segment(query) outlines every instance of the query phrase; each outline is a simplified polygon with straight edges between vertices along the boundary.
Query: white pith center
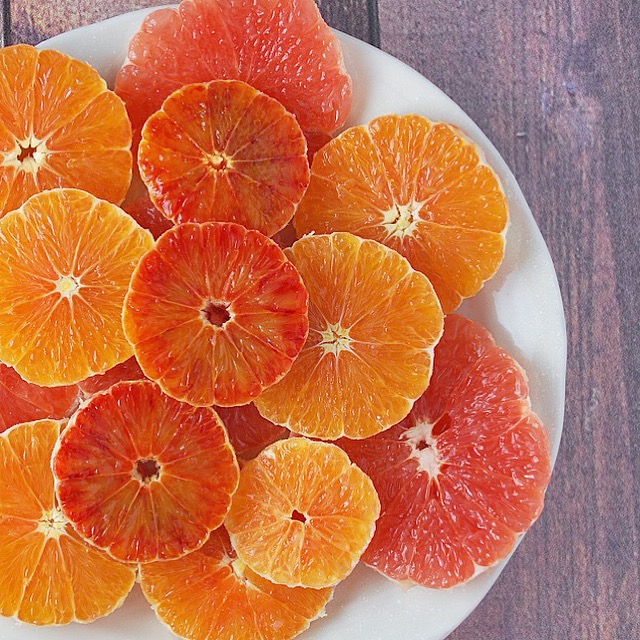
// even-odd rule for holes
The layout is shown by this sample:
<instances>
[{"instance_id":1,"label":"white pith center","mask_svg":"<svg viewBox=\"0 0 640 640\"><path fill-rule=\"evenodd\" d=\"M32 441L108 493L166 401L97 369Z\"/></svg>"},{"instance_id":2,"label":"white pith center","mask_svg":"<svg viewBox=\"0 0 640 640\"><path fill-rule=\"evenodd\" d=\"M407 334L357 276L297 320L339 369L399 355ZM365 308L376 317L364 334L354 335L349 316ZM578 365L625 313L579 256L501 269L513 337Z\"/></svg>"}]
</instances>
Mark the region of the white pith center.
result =
<instances>
[{"instance_id":1,"label":"white pith center","mask_svg":"<svg viewBox=\"0 0 640 640\"><path fill-rule=\"evenodd\" d=\"M56 284L56 291L63 297L70 299L80 291L81 283L79 279L71 275L66 276L60 276L60 277Z\"/></svg>"},{"instance_id":2,"label":"white pith center","mask_svg":"<svg viewBox=\"0 0 640 640\"><path fill-rule=\"evenodd\" d=\"M432 434L433 424L426 423L420 423L407 430L403 435L412 447L412 452L411 457L417 459L422 470L426 472L433 478L438 477L443 462L439 455L437 444L437 440Z\"/></svg>"},{"instance_id":3,"label":"white pith center","mask_svg":"<svg viewBox=\"0 0 640 640\"><path fill-rule=\"evenodd\" d=\"M12 166L24 172L36 174L41 167L46 163L46 157L49 152L45 142L32 135L26 139L17 142L16 148L11 152L6 154L2 163L5 166ZM32 151L21 160L20 157L23 152L30 149Z\"/></svg>"},{"instance_id":4,"label":"white pith center","mask_svg":"<svg viewBox=\"0 0 640 640\"><path fill-rule=\"evenodd\" d=\"M133 478L139 482L142 486L147 486L154 482L160 481L162 470L161 465L153 458L139 460L134 467L132 474Z\"/></svg>"},{"instance_id":5,"label":"white pith center","mask_svg":"<svg viewBox=\"0 0 640 640\"><path fill-rule=\"evenodd\" d=\"M211 154L207 154L207 159L211 168L217 171L226 169L230 167L230 159L224 155L219 153L215 153Z\"/></svg>"},{"instance_id":6,"label":"white pith center","mask_svg":"<svg viewBox=\"0 0 640 640\"><path fill-rule=\"evenodd\" d=\"M237 576L244 579L244 575L247 565L243 561L238 558L236 558L230 562L232 569Z\"/></svg>"},{"instance_id":7,"label":"white pith center","mask_svg":"<svg viewBox=\"0 0 640 640\"><path fill-rule=\"evenodd\" d=\"M39 522L37 530L45 535L47 538L58 539L65 533L67 521L62 512L59 508L55 508L49 512L45 512Z\"/></svg>"},{"instance_id":8,"label":"white pith center","mask_svg":"<svg viewBox=\"0 0 640 640\"><path fill-rule=\"evenodd\" d=\"M384 212L382 225L385 227L389 238L396 237L403 238L407 236L412 236L420 219L419 213L426 201L422 202L412 201L406 204L396 204L389 210Z\"/></svg>"},{"instance_id":9,"label":"white pith center","mask_svg":"<svg viewBox=\"0 0 640 640\"><path fill-rule=\"evenodd\" d=\"M337 356L343 351L351 350L351 344L352 340L349 335L349 329L343 327L339 324L334 324L328 323L327 328L320 332L322 339L319 344L323 350L323 354L332 353Z\"/></svg>"}]
</instances>

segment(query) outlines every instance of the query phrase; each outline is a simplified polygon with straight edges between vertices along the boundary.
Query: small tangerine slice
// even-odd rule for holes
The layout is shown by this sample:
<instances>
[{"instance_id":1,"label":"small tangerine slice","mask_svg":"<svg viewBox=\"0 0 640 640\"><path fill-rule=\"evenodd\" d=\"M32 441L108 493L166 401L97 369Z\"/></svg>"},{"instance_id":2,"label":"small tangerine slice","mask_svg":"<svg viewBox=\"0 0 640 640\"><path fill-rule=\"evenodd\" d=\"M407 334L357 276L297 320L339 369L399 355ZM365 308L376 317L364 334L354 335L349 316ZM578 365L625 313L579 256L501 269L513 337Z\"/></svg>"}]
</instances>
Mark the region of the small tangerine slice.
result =
<instances>
[{"instance_id":1,"label":"small tangerine slice","mask_svg":"<svg viewBox=\"0 0 640 640\"><path fill-rule=\"evenodd\" d=\"M122 604L135 583L136 569L121 564L79 538L58 507L54 492L54 480L51 470L51 456L63 423L51 420L43 420L16 425L0 435L0 564L0 615L11 617L35 625L59 625L74 622L89 622L109 614Z\"/></svg>"},{"instance_id":2,"label":"small tangerine slice","mask_svg":"<svg viewBox=\"0 0 640 640\"><path fill-rule=\"evenodd\" d=\"M211 531L222 524L238 482L238 466L224 427L213 409L192 407L167 397L150 381L120 383L90 399L73 417L61 438L53 459L57 496L63 512L81 536L122 562L145 562L177 558L202 546Z\"/></svg>"},{"instance_id":3,"label":"small tangerine slice","mask_svg":"<svg viewBox=\"0 0 640 640\"><path fill-rule=\"evenodd\" d=\"M363 558L366 563L392 579L433 588L447 588L463 583L507 556L513 549L519 536L529 528L541 513L551 470L549 438L544 427L531 408L525 373L510 355L496 345L488 331L478 323L456 315L446 318L444 336L436 348L433 379L428 389L406 418L387 432L361 442L343 440L339 443L356 463L372 477L383 507L375 535Z\"/></svg>"},{"instance_id":4,"label":"small tangerine slice","mask_svg":"<svg viewBox=\"0 0 640 640\"><path fill-rule=\"evenodd\" d=\"M0 318L0 360L13 367L25 380L43 386L57 386L73 384L109 369L133 355L122 326L122 307L131 276L140 258L153 244L153 238L118 207L82 191L73 189L57 189L32 196L22 207L0 219Z\"/></svg>"},{"instance_id":5,"label":"small tangerine slice","mask_svg":"<svg viewBox=\"0 0 640 640\"><path fill-rule=\"evenodd\" d=\"M371 480L335 445L301 438L291 438L271 444L242 469L238 489L234 496L225 524L238 557L256 573L273 582L293 587L323 588L335 585L350 574L373 536L380 504Z\"/></svg>"},{"instance_id":6,"label":"small tangerine slice","mask_svg":"<svg viewBox=\"0 0 640 640\"><path fill-rule=\"evenodd\" d=\"M207 84L190 84L178 90L166 99L161 110L152 115L144 126L138 158L141 177L148 188L152 200L165 216L178 223L189 222L224 221L236 222L270 236L284 227L291 219L309 183L309 170L305 138L295 118L276 100L239 81L215 81Z\"/></svg>"},{"instance_id":7,"label":"small tangerine slice","mask_svg":"<svg viewBox=\"0 0 640 640\"><path fill-rule=\"evenodd\" d=\"M456 309L463 299L475 295L486 281L496 273L504 256L508 209L506 197L495 172L485 163L481 150L458 129L445 123L434 123L419 115L387 115L373 120L368 125L351 128L323 147L313 159L311 184L293 220L299 235L314 232L346 231L384 243L408 258L413 267L427 275L433 284L446 313Z\"/></svg>"},{"instance_id":8,"label":"small tangerine slice","mask_svg":"<svg viewBox=\"0 0 640 640\"><path fill-rule=\"evenodd\" d=\"M304 344L308 331L307 303L308 296L298 272L277 245L260 233L233 223L186 223L168 230L157 242L156 247L143 258L132 279L124 310L124 326L142 370L171 396L197 406L234 406L248 403L286 374Z\"/></svg>"},{"instance_id":9,"label":"small tangerine slice","mask_svg":"<svg viewBox=\"0 0 640 640\"><path fill-rule=\"evenodd\" d=\"M132 176L131 127L123 101L107 88L106 83L91 66L57 51L37 49L27 45L17 45L0 49L0 215L19 207L31 196L41 191L58 187L73 187L83 189L119 205L126 195Z\"/></svg>"},{"instance_id":10,"label":"small tangerine slice","mask_svg":"<svg viewBox=\"0 0 640 640\"><path fill-rule=\"evenodd\" d=\"M413 270L405 258L381 244L346 233L337 233L329 235L309 236L297 241L287 254L302 276L310 296L310 328L308 340L291 370L279 383L264 391L255 402L261 414L276 424L282 425L297 433L322 439L334 440L344 435L351 438L365 438L390 427L405 416L427 387L431 374L433 349L442 334L443 315L436 295L426 276Z\"/></svg>"},{"instance_id":11,"label":"small tangerine slice","mask_svg":"<svg viewBox=\"0 0 640 640\"><path fill-rule=\"evenodd\" d=\"M134 356L111 369L103 374L94 376L78 384L78 386L85 397L88 397L109 389L116 384L120 382L142 380L146 378Z\"/></svg>"},{"instance_id":12,"label":"small tangerine slice","mask_svg":"<svg viewBox=\"0 0 640 640\"><path fill-rule=\"evenodd\" d=\"M173 223L167 218L163 214L153 203L148 195L145 195L128 204L123 204L122 207L141 227L150 231L155 239L159 238L162 234L173 226Z\"/></svg>"},{"instance_id":13,"label":"small tangerine slice","mask_svg":"<svg viewBox=\"0 0 640 640\"><path fill-rule=\"evenodd\" d=\"M140 567L140 579L143 592L156 614L177 636L191 640L207 640L214 637L219 640L289 640L308 628L311 622L322 615L333 594L333 588L318 589L292 588L272 583L259 576L238 559L223 526L212 533L210 539L201 549L178 560L146 564Z\"/></svg>"},{"instance_id":14,"label":"small tangerine slice","mask_svg":"<svg viewBox=\"0 0 640 640\"><path fill-rule=\"evenodd\" d=\"M76 384L66 387L48 388L42 387L26 382L12 368L0 363L0 433L17 424L45 419L52 419L57 420L69 417L80 404L80 392Z\"/></svg>"}]
</instances>

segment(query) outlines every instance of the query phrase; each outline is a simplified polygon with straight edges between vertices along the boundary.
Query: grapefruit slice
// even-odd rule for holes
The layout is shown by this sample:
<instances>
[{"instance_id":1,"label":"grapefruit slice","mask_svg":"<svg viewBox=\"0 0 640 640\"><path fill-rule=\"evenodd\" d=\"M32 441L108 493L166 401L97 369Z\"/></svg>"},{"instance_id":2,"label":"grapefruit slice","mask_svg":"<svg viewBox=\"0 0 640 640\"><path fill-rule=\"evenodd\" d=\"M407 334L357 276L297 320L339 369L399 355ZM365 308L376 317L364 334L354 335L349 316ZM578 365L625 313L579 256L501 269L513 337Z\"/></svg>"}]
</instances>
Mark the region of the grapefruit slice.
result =
<instances>
[{"instance_id":1,"label":"grapefruit slice","mask_svg":"<svg viewBox=\"0 0 640 640\"><path fill-rule=\"evenodd\" d=\"M259 230L269 237L283 228L291 219L309 183L309 171L305 138L295 118L276 100L239 81L215 81L205 84L190 84L178 90L166 99L161 110L152 115L144 126L138 158L141 177L149 190L151 199L167 218L179 223L186 222L228 221Z\"/></svg>"},{"instance_id":2,"label":"grapefruit slice","mask_svg":"<svg viewBox=\"0 0 640 640\"><path fill-rule=\"evenodd\" d=\"M106 391L116 384L120 382L141 380L145 379L144 374L140 368L135 357L132 357L101 375L94 376L82 382L78 385L85 398L92 396L102 391Z\"/></svg>"},{"instance_id":3,"label":"grapefruit slice","mask_svg":"<svg viewBox=\"0 0 640 640\"><path fill-rule=\"evenodd\" d=\"M365 562L391 579L432 588L447 588L463 583L507 556L512 551L519 536L528 529L541 513L551 468L549 440L545 428L531 409L525 373L510 355L497 346L488 332L479 324L455 314L446 318L444 336L435 350L434 376L428 390L405 419L384 434L359 442L344 440L339 443L354 461L372 478L382 502L382 512L374 538L364 556Z\"/></svg>"},{"instance_id":4,"label":"grapefruit slice","mask_svg":"<svg viewBox=\"0 0 640 640\"><path fill-rule=\"evenodd\" d=\"M335 585L350 574L372 537L380 509L380 504L371 480L335 445L298 438L291 438L271 444L241 470L240 483L225 523L238 557L256 573L272 582L293 587L323 588Z\"/></svg>"},{"instance_id":5,"label":"grapefruit slice","mask_svg":"<svg viewBox=\"0 0 640 640\"><path fill-rule=\"evenodd\" d=\"M56 420L69 417L80 404L80 391L76 385L54 388L45 388L26 382L10 367L0 363L0 433L17 424L50 418Z\"/></svg>"},{"instance_id":6,"label":"grapefruit slice","mask_svg":"<svg viewBox=\"0 0 640 640\"><path fill-rule=\"evenodd\" d=\"M62 435L53 459L57 495L62 511L83 538L122 562L145 562L177 558L202 546L211 531L222 524L238 482L238 466L224 427L212 409L192 407L169 398L151 381L123 382L89 400L73 417Z\"/></svg>"},{"instance_id":7,"label":"grapefruit slice","mask_svg":"<svg viewBox=\"0 0 640 640\"><path fill-rule=\"evenodd\" d=\"M463 299L475 295L486 281L495 274L503 259L508 213L507 200L496 174L485 162L481 150L452 125L432 122L419 115L387 115L374 120L367 125L349 129L323 147L314 158L310 185L294 220L298 235L336 231L346 231L384 243L407 257L413 267L427 275L433 284L446 314L457 308Z\"/></svg>"},{"instance_id":8,"label":"grapefruit slice","mask_svg":"<svg viewBox=\"0 0 640 640\"><path fill-rule=\"evenodd\" d=\"M19 209L0 219L0 318L0 360L14 368L25 380L43 386L69 385L103 372L134 355L122 328L122 307L131 276L140 258L153 244L152 237L119 208L82 191L73 189L56 189L33 196Z\"/></svg>"},{"instance_id":9,"label":"grapefruit slice","mask_svg":"<svg viewBox=\"0 0 640 640\"><path fill-rule=\"evenodd\" d=\"M241 80L279 101L290 112L294 114L305 131L331 133L344 124L351 107L352 93L351 80L346 71L339 41L326 24L313 0L255 0L251 2L236 2L232 0L183 0L177 9L167 8L153 12L145 20L129 46L128 61L117 75L115 90L125 101L135 130L140 131L144 123L171 93L185 84L215 80Z\"/></svg>"},{"instance_id":10,"label":"grapefruit slice","mask_svg":"<svg viewBox=\"0 0 640 640\"><path fill-rule=\"evenodd\" d=\"M416 399L425 391L431 375L433 349L442 334L443 315L436 295L426 276L413 270L406 259L394 251L374 241L361 239L349 233L337 233L330 235L308 236L297 241L287 254L302 276L310 296L310 328L308 340L290 371L279 383L265 390L256 401L257 408L264 417L297 433L326 440L334 440L344 435L351 438L365 438L390 427L407 415Z\"/></svg>"},{"instance_id":11,"label":"grapefruit slice","mask_svg":"<svg viewBox=\"0 0 640 640\"><path fill-rule=\"evenodd\" d=\"M210 539L201 549L178 560L142 565L140 569L141 584L145 596L159 617L177 636L191 640L289 640L308 628L311 621L324 615L324 609L332 596L333 588L317 589L293 588L274 584L260 577L239 560L230 543L227 531L222 527L212 533Z\"/></svg>"},{"instance_id":12,"label":"grapefruit slice","mask_svg":"<svg viewBox=\"0 0 640 640\"><path fill-rule=\"evenodd\" d=\"M171 396L197 406L234 406L248 403L287 373L304 344L308 331L307 303L308 296L299 274L278 246L259 232L231 223L188 223L179 225L166 232L157 242L156 247L143 258L133 277L125 305L124 318L125 329L142 370Z\"/></svg>"},{"instance_id":13,"label":"grapefruit slice","mask_svg":"<svg viewBox=\"0 0 640 640\"><path fill-rule=\"evenodd\" d=\"M42 420L14 426L0 435L0 564L0 615L11 617L35 625L59 625L74 622L89 622L109 614L122 604L135 583L136 569L121 564L79 538L60 511L54 495L54 480L51 470L51 456L63 423L50 420Z\"/></svg>"},{"instance_id":14,"label":"grapefruit slice","mask_svg":"<svg viewBox=\"0 0 640 640\"><path fill-rule=\"evenodd\" d=\"M107 88L106 83L92 67L57 51L37 49L27 45L18 45L0 49L0 215L18 208L31 196L41 191L58 187L72 187L84 189L98 197L119 204L126 195L132 176L131 127L123 101Z\"/></svg>"}]
</instances>

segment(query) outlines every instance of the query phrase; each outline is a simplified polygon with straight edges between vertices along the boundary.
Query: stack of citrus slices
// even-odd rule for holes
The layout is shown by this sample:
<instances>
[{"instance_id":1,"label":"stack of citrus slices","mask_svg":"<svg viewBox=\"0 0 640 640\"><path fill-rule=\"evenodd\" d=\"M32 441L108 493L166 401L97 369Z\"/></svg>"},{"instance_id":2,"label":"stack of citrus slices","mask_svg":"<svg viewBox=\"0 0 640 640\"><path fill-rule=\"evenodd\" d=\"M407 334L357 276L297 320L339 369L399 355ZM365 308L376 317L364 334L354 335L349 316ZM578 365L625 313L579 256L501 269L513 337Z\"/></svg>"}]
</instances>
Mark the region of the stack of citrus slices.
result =
<instances>
[{"instance_id":1,"label":"stack of citrus slices","mask_svg":"<svg viewBox=\"0 0 640 640\"><path fill-rule=\"evenodd\" d=\"M541 512L551 469L548 435L531 408L525 373L480 324L451 313L496 273L504 256L508 211L502 185L477 146L455 127L416 115L388 115L337 134L350 112L352 87L338 42L312 0L184 0L178 7L151 12L132 41L113 93L92 68L63 54L20 45L0 50L0 565L0 614L38 625L90 622L121 606L137 578L156 615L179 636L191 639L287 640L306 630L361 559L393 581L447 589L463 583L507 556ZM124 210L120 207L131 184L133 157L146 192L132 187Z\"/></svg>"}]
</instances>

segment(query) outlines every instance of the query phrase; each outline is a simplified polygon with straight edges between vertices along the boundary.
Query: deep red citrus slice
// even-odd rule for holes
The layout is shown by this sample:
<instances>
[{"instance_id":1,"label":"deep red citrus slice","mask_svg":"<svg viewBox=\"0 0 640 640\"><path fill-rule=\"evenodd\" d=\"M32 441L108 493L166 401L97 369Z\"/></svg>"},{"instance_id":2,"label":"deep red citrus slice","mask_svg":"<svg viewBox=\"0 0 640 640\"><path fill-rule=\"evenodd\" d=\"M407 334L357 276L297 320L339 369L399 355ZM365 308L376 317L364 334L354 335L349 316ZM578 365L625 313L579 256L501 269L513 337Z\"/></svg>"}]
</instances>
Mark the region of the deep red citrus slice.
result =
<instances>
[{"instance_id":1,"label":"deep red citrus slice","mask_svg":"<svg viewBox=\"0 0 640 640\"><path fill-rule=\"evenodd\" d=\"M381 499L382 511L374 537L364 556L366 562L389 578L434 588L448 588L464 582L504 558L512 551L519 536L528 529L541 513L551 470L550 445L546 430L531 408L525 373L512 357L496 345L489 333L479 324L461 316L451 315L446 318L444 336L436 348L432 383L407 418L385 433L363 441L341 440L340 444L354 461L372 478Z\"/></svg>"},{"instance_id":2,"label":"deep red citrus slice","mask_svg":"<svg viewBox=\"0 0 640 640\"><path fill-rule=\"evenodd\" d=\"M143 258L133 277L125 305L124 320L125 329L142 370L169 395L197 406L230 406L248 403L286 374L304 344L308 331L308 294L297 271L278 246L259 232L231 223L188 223L171 228L157 242L156 247Z\"/></svg>"},{"instance_id":3,"label":"deep red citrus slice","mask_svg":"<svg viewBox=\"0 0 640 640\"><path fill-rule=\"evenodd\" d=\"M84 396L88 397L109 389L116 384L120 382L141 380L145 379L144 374L140 368L135 357L133 357L111 369L103 374L94 376L82 382L78 385Z\"/></svg>"},{"instance_id":4,"label":"deep red citrus slice","mask_svg":"<svg viewBox=\"0 0 640 640\"><path fill-rule=\"evenodd\" d=\"M127 562L146 562L180 557L202 546L212 530L220 526L227 512L238 481L238 465L223 425L213 409L192 407L167 397L150 381L120 383L89 400L73 417L61 438L53 459L57 496L63 512L82 537L119 560Z\"/></svg>"},{"instance_id":5,"label":"deep red citrus slice","mask_svg":"<svg viewBox=\"0 0 640 640\"><path fill-rule=\"evenodd\" d=\"M122 207L141 227L150 231L156 240L162 234L173 226L173 223L167 218L163 214L153 203L147 194L135 200L129 204L123 204Z\"/></svg>"}]
</instances>

